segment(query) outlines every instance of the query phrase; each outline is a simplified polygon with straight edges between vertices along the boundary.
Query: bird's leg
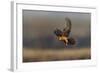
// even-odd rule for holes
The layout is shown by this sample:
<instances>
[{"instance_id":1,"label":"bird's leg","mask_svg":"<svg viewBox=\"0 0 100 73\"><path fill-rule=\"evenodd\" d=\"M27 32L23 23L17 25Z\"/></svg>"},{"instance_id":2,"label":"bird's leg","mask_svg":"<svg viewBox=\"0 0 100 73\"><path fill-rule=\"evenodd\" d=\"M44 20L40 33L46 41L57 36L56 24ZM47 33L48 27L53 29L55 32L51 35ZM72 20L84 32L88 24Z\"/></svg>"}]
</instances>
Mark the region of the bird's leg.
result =
<instances>
[{"instance_id":1,"label":"bird's leg","mask_svg":"<svg viewBox=\"0 0 100 73\"><path fill-rule=\"evenodd\" d=\"M65 37L64 42L66 46L68 45L68 41L67 37Z\"/></svg>"}]
</instances>

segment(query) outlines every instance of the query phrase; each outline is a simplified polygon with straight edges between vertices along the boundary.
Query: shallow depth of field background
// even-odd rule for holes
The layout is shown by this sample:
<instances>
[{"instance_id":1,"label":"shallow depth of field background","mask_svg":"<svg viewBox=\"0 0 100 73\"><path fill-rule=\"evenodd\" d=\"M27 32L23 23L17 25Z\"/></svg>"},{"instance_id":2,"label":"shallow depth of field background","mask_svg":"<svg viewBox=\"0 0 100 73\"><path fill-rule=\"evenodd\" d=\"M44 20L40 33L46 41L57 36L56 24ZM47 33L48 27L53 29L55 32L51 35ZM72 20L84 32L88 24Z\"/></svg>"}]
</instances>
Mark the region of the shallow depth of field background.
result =
<instances>
[{"instance_id":1,"label":"shallow depth of field background","mask_svg":"<svg viewBox=\"0 0 100 73\"><path fill-rule=\"evenodd\" d=\"M83 13L65 12L59 12L41 11L23 10L23 62L31 62L46 61L50 61L67 60L77 60L90 59L91 57L91 48L90 50L91 42L90 26L91 18L91 14L89 13ZM57 40L55 34L54 35L54 31L56 28L63 29L65 26L65 17L69 17L71 19L72 23L72 29L70 35L70 36L75 38L77 42L78 43L74 46L68 46L66 47L63 42Z\"/></svg>"}]
</instances>

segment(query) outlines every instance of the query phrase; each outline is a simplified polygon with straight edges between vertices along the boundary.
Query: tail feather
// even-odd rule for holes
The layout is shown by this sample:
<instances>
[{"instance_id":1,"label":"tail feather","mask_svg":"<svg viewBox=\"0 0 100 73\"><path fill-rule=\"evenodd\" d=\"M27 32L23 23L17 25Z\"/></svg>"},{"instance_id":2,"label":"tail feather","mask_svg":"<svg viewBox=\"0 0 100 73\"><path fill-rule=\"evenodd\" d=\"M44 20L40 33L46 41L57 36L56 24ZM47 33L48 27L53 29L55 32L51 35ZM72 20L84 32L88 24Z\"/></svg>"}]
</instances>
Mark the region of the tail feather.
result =
<instances>
[{"instance_id":1,"label":"tail feather","mask_svg":"<svg viewBox=\"0 0 100 73\"><path fill-rule=\"evenodd\" d=\"M73 38L68 38L68 44L71 45L75 45L76 43L75 39Z\"/></svg>"}]
</instances>

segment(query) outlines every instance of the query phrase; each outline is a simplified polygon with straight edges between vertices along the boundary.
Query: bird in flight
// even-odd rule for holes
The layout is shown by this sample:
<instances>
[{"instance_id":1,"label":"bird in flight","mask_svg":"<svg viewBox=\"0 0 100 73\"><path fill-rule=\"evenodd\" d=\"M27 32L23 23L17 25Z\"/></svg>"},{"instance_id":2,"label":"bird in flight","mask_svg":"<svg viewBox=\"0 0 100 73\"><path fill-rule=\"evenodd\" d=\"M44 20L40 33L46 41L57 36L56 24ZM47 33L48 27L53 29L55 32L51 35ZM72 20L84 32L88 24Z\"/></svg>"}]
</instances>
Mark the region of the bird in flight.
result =
<instances>
[{"instance_id":1,"label":"bird in flight","mask_svg":"<svg viewBox=\"0 0 100 73\"><path fill-rule=\"evenodd\" d=\"M59 41L63 41L66 46L69 45L75 45L76 42L74 38L70 37L69 37L71 30L71 28L72 24L70 19L69 18L65 18L66 24L66 26L63 30L63 31L57 28L58 29L54 30L54 34L58 37L57 38Z\"/></svg>"}]
</instances>

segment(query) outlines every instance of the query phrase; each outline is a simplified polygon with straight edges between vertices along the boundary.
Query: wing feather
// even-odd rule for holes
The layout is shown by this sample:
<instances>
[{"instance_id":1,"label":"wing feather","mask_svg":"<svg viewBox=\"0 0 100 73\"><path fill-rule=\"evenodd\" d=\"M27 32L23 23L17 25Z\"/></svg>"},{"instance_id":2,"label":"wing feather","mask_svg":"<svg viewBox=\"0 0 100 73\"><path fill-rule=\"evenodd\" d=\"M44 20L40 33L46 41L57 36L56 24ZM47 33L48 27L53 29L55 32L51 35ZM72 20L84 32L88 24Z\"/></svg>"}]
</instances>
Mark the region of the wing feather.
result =
<instances>
[{"instance_id":1,"label":"wing feather","mask_svg":"<svg viewBox=\"0 0 100 73\"><path fill-rule=\"evenodd\" d=\"M72 24L70 19L69 18L65 18L66 24L66 26L63 30L63 34L67 37L68 37L71 31L71 28Z\"/></svg>"}]
</instances>

